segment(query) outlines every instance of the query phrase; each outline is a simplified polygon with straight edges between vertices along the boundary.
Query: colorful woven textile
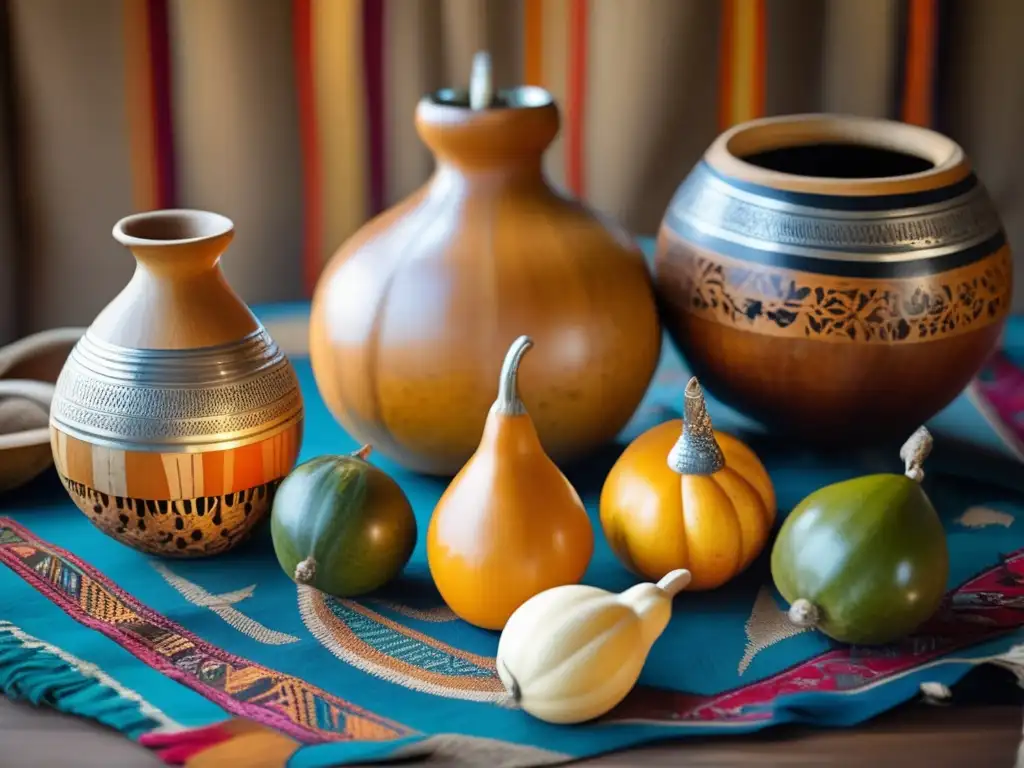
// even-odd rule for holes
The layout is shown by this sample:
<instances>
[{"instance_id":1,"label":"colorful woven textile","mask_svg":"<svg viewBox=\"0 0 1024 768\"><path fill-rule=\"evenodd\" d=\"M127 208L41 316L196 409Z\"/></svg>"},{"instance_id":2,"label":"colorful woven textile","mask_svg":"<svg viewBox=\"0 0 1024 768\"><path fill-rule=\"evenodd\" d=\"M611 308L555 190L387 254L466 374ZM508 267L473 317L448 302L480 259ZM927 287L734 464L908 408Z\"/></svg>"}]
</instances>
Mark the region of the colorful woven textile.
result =
<instances>
[{"instance_id":1,"label":"colorful woven textile","mask_svg":"<svg viewBox=\"0 0 1024 768\"><path fill-rule=\"evenodd\" d=\"M462 624L441 602L429 581L422 539L404 576L384 593L356 601L331 598L291 583L275 562L266 527L238 551L204 561L164 561L139 554L102 535L70 502L53 474L0 501L0 686L6 695L48 704L107 724L148 745L173 764L225 764L250 750L285 766L316 766L442 752L471 765L543 765L671 737L748 732L783 723L802 722L825 726L850 726L919 695L923 682L952 686L977 662L992 661L1017 667L1024 631L1024 473L1020 473L1024 319L1014 319L1006 335L1005 350L967 392L930 424L937 440L924 483L947 525L952 557L948 601L929 624L902 644L879 649L850 648L788 626L767 572L766 555L739 579L716 592L678 596L672 624L655 645L638 687L618 709L595 724L560 728L535 721L509 703L494 672L497 635ZM870 471L899 470L898 447L861 454L819 455L754 432L738 416L712 401L709 406L717 427L751 440L773 476L783 512L824 484ZM281 345L292 350L307 401L308 423L302 458L358 447L326 413L305 358L304 306L269 308L261 314ZM596 524L596 501L602 480L618 450L611 449L570 474L594 518L598 545L586 582L619 591L635 581L612 557ZM685 370L667 344L664 363L623 441L662 419L678 417ZM378 460L405 487L424 531L443 481L411 475Z\"/></svg>"}]
</instances>

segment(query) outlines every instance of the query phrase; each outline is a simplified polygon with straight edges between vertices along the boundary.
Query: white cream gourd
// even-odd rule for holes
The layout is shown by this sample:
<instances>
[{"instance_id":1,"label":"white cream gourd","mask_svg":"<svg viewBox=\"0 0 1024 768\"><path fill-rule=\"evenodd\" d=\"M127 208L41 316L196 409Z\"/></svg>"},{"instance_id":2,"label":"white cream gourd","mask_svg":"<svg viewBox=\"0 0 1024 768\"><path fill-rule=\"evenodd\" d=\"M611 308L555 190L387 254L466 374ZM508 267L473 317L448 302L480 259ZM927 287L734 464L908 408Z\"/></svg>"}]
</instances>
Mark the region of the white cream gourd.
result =
<instances>
[{"instance_id":1,"label":"white cream gourd","mask_svg":"<svg viewBox=\"0 0 1024 768\"><path fill-rule=\"evenodd\" d=\"M673 570L657 583L640 583L618 594L591 586L569 585L549 589L527 600L510 617L501 635L496 659L497 672L509 693L523 710L542 721L559 724L575 724L597 718L614 708L634 688L652 646L665 629L672 615L671 599L691 581L689 570Z\"/></svg>"}]
</instances>

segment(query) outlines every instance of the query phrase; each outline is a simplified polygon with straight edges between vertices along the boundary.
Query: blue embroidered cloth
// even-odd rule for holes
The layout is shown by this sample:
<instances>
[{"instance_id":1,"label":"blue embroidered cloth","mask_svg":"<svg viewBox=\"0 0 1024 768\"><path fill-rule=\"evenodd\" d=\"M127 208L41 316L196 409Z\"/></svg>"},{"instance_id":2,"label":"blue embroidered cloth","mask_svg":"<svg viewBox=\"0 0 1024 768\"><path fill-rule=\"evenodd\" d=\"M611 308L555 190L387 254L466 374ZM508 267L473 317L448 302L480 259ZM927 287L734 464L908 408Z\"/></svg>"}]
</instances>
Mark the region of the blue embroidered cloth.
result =
<instances>
[{"instance_id":1,"label":"blue embroidered cloth","mask_svg":"<svg viewBox=\"0 0 1024 768\"><path fill-rule=\"evenodd\" d=\"M303 745L290 759L289 766L324 766L446 749L470 764L542 765L672 737L749 732L782 723L851 726L918 695L922 682L954 684L975 664L989 659L1017 665L1024 621L1024 478L1020 470L1020 444L979 392L972 388L929 424L937 439L924 484L947 526L952 562L947 600L932 622L901 644L880 649L846 648L813 631L795 633L787 623L767 570L767 553L741 577L714 593L683 594L675 600L673 620L650 654L638 687L617 710L597 723L564 728L539 723L509 704L493 668L498 635L456 621L431 587L422 538L403 577L383 594L357 601L332 599L292 584L276 564L266 525L242 548L215 559L177 562L150 558L109 540L74 508L52 473L0 501L0 684L7 695L42 701L113 726L130 738L246 717L279 730ZM762 457L777 487L781 516L805 495L828 483L874 471L900 471L898 448L827 458L760 433L713 399L708 406L717 428L743 436ZM333 422L318 394L304 354L305 306L269 307L260 312L270 331L292 355L307 399L307 427L301 459L359 447ZM610 451L570 475L593 517L597 546L585 583L622 590L636 581L617 563L600 534L596 504L601 483L617 452ZM656 379L619 445L661 420L678 417L685 369L668 343ZM423 532L445 482L410 474L376 458L406 489ZM1006 360L1024 360L1024 318L1012 319L1005 338Z\"/></svg>"}]
</instances>

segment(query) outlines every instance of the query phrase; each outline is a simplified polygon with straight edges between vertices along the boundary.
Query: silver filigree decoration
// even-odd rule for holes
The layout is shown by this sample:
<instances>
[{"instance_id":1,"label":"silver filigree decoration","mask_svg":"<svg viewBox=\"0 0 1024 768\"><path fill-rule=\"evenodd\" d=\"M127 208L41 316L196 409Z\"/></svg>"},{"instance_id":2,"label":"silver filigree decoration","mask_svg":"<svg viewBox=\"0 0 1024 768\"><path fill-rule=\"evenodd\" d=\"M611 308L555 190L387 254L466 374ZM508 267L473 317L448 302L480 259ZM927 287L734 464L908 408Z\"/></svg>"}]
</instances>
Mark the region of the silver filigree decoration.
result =
<instances>
[{"instance_id":1,"label":"silver filigree decoration","mask_svg":"<svg viewBox=\"0 0 1024 768\"><path fill-rule=\"evenodd\" d=\"M116 347L94 340L87 332L76 345L58 379L50 421L58 429L88 441L133 450L243 442L255 439L302 417L303 405L298 380L288 359L262 329L235 344L193 351L137 350Z\"/></svg>"},{"instance_id":2,"label":"silver filigree decoration","mask_svg":"<svg viewBox=\"0 0 1024 768\"><path fill-rule=\"evenodd\" d=\"M959 248L996 236L1001 228L999 216L990 198L980 184L964 194L943 203L898 211L840 212L785 204L731 188L698 166L680 187L669 208L667 220L677 220L724 239L740 238L769 244L830 251L898 254L924 250Z\"/></svg>"}]
</instances>

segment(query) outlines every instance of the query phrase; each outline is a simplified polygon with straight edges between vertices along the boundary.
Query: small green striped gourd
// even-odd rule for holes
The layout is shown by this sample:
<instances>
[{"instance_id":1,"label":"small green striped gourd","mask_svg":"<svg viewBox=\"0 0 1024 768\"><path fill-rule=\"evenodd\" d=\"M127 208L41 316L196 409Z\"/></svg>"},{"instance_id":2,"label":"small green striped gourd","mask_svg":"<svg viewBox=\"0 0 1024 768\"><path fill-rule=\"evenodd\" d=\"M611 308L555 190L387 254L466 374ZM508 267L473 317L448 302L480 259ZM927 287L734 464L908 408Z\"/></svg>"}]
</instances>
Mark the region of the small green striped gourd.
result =
<instances>
[{"instance_id":1,"label":"small green striped gourd","mask_svg":"<svg viewBox=\"0 0 1024 768\"><path fill-rule=\"evenodd\" d=\"M352 454L319 456L300 464L286 477L277 490L271 513L271 535L276 556L285 573L296 582L338 597L353 597L374 591L397 577L410 559L417 537L417 524L408 498L393 478L367 461L371 449L367 446Z\"/></svg>"}]
</instances>

